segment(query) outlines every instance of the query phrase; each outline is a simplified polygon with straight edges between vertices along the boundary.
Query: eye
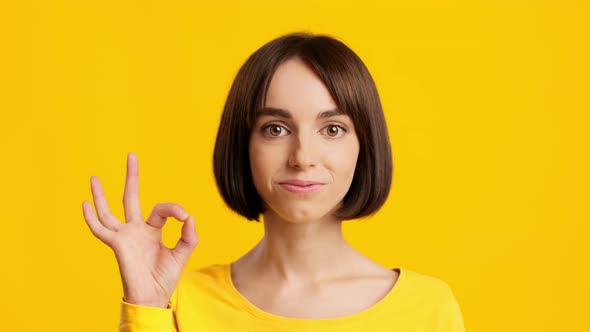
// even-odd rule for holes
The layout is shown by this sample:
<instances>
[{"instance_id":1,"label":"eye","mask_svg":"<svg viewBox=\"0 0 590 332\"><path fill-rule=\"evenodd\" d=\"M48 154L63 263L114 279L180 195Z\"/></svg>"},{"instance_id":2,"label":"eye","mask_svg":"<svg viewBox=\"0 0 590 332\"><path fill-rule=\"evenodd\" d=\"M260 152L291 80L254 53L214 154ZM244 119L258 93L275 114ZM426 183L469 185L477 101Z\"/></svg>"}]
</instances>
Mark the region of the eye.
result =
<instances>
[{"instance_id":1,"label":"eye","mask_svg":"<svg viewBox=\"0 0 590 332\"><path fill-rule=\"evenodd\" d=\"M264 134L269 135L267 136L277 137L282 136L281 133L286 133L287 130L282 126L277 124L270 124L268 125L263 127L262 129Z\"/></svg>"},{"instance_id":2,"label":"eye","mask_svg":"<svg viewBox=\"0 0 590 332\"><path fill-rule=\"evenodd\" d=\"M261 128L262 131L265 136L275 137L279 137L287 135L288 131L284 126L275 123L271 123ZM342 126L338 125L328 125L321 130L329 137L332 138L336 138L340 137L348 131Z\"/></svg>"},{"instance_id":3,"label":"eye","mask_svg":"<svg viewBox=\"0 0 590 332\"><path fill-rule=\"evenodd\" d=\"M329 125L323 129L325 130L325 131L328 136L333 138L336 137L342 136L346 131L342 126L336 125Z\"/></svg>"}]
</instances>

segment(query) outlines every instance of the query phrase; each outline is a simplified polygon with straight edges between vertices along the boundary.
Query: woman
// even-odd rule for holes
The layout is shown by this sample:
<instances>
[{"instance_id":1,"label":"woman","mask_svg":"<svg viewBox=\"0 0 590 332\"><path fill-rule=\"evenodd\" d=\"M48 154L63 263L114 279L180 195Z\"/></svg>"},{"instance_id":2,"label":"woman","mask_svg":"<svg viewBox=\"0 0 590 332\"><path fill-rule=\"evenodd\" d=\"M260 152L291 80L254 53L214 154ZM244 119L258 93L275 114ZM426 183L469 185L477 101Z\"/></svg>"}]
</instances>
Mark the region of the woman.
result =
<instances>
[{"instance_id":1,"label":"woman","mask_svg":"<svg viewBox=\"0 0 590 332\"><path fill-rule=\"evenodd\" d=\"M342 221L374 214L387 199L392 179L392 159L387 129L376 87L366 67L356 54L341 42L328 36L293 32L271 41L253 53L239 71L229 93L220 124L214 154L214 171L220 193L229 207L249 220L263 221L265 234L257 245L234 262L214 265L183 273L183 268L198 242L193 218L180 205L169 203L156 205L145 223L141 215L138 194L138 165L135 155L129 153L124 198L126 224L121 223L110 213L98 179L92 176L91 184L97 216L88 202L83 203L84 216L93 234L113 249L117 258L123 283L124 295L121 301L120 331L359 331L464 331L461 312L449 285L442 280L398 267L391 269L379 265L355 250L342 236ZM183 221L182 236L173 250L161 244L161 229L169 216Z\"/></svg>"}]
</instances>

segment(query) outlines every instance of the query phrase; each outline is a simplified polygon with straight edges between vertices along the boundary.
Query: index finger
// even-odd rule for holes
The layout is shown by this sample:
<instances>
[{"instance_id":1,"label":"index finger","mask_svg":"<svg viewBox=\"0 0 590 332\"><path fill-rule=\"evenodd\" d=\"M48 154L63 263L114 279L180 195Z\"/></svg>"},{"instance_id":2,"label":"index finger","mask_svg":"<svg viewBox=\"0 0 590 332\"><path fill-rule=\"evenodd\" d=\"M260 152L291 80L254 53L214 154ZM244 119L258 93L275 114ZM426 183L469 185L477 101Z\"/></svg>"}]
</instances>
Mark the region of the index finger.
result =
<instances>
[{"instance_id":1,"label":"index finger","mask_svg":"<svg viewBox=\"0 0 590 332\"><path fill-rule=\"evenodd\" d=\"M123 200L126 223L139 222L143 222L143 216L142 218L139 198L138 181L138 163L136 155L134 153L130 152L127 157L127 170Z\"/></svg>"}]
</instances>

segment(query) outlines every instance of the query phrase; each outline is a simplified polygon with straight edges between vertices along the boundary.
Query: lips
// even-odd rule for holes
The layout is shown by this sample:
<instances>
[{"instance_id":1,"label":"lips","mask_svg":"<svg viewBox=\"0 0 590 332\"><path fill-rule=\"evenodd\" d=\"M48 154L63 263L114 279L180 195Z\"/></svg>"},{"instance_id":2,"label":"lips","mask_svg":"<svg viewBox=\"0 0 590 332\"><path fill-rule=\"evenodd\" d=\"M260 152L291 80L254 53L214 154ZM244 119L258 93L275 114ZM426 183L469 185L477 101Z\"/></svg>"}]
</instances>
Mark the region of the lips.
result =
<instances>
[{"instance_id":1,"label":"lips","mask_svg":"<svg viewBox=\"0 0 590 332\"><path fill-rule=\"evenodd\" d=\"M287 184L297 186L308 186L312 185L323 184L323 183L312 181L308 181L293 179L285 181L279 183L282 184Z\"/></svg>"},{"instance_id":2,"label":"lips","mask_svg":"<svg viewBox=\"0 0 590 332\"><path fill-rule=\"evenodd\" d=\"M282 188L292 193L302 194L311 193L315 192L321 189L325 184L318 182L312 181L308 181L292 179L285 181L279 183Z\"/></svg>"}]
</instances>

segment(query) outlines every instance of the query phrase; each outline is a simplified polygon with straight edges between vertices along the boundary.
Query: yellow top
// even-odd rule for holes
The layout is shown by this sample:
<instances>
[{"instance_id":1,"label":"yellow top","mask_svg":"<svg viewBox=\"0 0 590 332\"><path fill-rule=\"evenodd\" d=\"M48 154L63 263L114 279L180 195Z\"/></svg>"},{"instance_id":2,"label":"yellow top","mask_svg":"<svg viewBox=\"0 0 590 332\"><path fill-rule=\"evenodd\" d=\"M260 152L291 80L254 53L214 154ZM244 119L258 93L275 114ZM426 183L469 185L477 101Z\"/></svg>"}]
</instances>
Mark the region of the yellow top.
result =
<instances>
[{"instance_id":1,"label":"yellow top","mask_svg":"<svg viewBox=\"0 0 590 332\"><path fill-rule=\"evenodd\" d=\"M377 303L366 309L350 315L333 318L319 319L290 318L276 315L259 309L238 292L231 279L230 264L213 264L196 270L183 272L167 308L163 308L131 304L121 300L119 332L153 332L232 331L255 331L260 332L273 331L319 331L323 332L336 331L344 332L351 331L416 331L461 332L465 331L461 310L449 285L440 279L401 268L395 268L400 274L392 289Z\"/></svg>"}]
</instances>

